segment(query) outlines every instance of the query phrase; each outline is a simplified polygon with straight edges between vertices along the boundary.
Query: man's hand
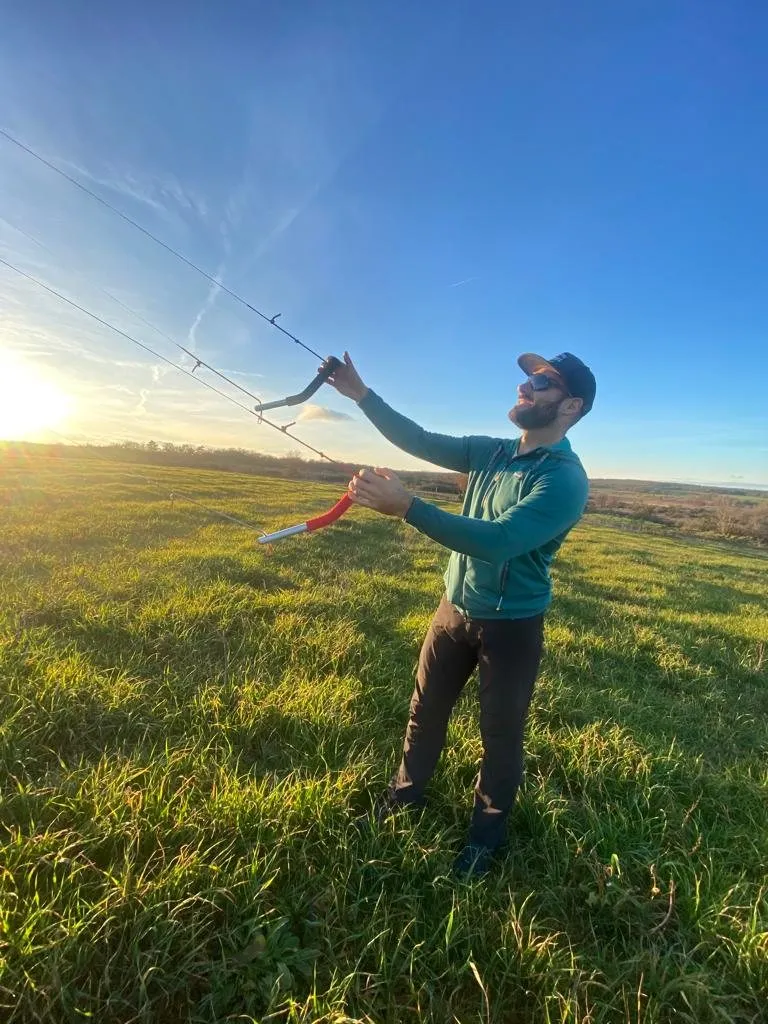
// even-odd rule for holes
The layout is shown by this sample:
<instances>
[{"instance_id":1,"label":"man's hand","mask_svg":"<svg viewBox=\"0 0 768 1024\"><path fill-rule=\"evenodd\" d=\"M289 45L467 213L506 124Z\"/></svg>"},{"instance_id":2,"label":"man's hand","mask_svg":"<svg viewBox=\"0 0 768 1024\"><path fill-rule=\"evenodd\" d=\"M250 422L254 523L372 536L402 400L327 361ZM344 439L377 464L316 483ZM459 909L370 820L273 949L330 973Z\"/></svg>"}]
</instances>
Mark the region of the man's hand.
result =
<instances>
[{"instance_id":1,"label":"man's hand","mask_svg":"<svg viewBox=\"0 0 768 1024\"><path fill-rule=\"evenodd\" d=\"M339 393L358 403L367 393L368 389L358 374L347 351L344 351L344 363L336 369L334 373L329 376L327 380Z\"/></svg>"},{"instance_id":2,"label":"man's hand","mask_svg":"<svg viewBox=\"0 0 768 1024\"><path fill-rule=\"evenodd\" d=\"M373 509L383 514L403 518L414 498L404 487L400 480L391 470L377 467L375 470L363 469L356 473L348 485L348 493L353 502Z\"/></svg>"}]
</instances>

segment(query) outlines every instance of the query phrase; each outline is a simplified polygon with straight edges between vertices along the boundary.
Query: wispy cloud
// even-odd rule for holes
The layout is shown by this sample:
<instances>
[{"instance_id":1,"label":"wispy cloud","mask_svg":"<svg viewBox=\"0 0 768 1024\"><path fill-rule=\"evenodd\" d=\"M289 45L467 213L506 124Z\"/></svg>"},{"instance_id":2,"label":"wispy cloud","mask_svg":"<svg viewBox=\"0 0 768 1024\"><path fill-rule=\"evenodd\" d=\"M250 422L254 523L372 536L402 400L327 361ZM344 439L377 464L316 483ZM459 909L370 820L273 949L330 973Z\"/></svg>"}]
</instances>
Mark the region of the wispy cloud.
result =
<instances>
[{"instance_id":1,"label":"wispy cloud","mask_svg":"<svg viewBox=\"0 0 768 1024\"><path fill-rule=\"evenodd\" d=\"M335 411L319 405L309 404L304 406L297 417L297 421L307 421L309 420L330 422L351 421L355 418L348 414Z\"/></svg>"},{"instance_id":2,"label":"wispy cloud","mask_svg":"<svg viewBox=\"0 0 768 1024\"><path fill-rule=\"evenodd\" d=\"M56 165L109 190L151 208L156 213L165 217L175 213L190 214L203 221L209 217L208 205L204 197L184 186L171 174L156 175L121 169L108 164L104 173L99 174L81 165L65 159L51 160Z\"/></svg>"},{"instance_id":3,"label":"wispy cloud","mask_svg":"<svg viewBox=\"0 0 768 1024\"><path fill-rule=\"evenodd\" d=\"M473 281L477 280L477 276L470 276L470 277L460 280L448 286L452 289L460 287L465 285Z\"/></svg>"},{"instance_id":4,"label":"wispy cloud","mask_svg":"<svg viewBox=\"0 0 768 1024\"><path fill-rule=\"evenodd\" d=\"M221 284L226 267L222 262L214 276L214 282L210 285L208 293L202 306L196 316L187 334L187 345L194 353L196 350L196 333L204 316L209 312L221 291Z\"/></svg>"},{"instance_id":5,"label":"wispy cloud","mask_svg":"<svg viewBox=\"0 0 768 1024\"><path fill-rule=\"evenodd\" d=\"M258 379L263 378L263 373L241 371L239 370L228 369L225 367L217 367L221 373L231 377L247 379L251 378Z\"/></svg>"},{"instance_id":6,"label":"wispy cloud","mask_svg":"<svg viewBox=\"0 0 768 1024\"><path fill-rule=\"evenodd\" d=\"M150 396L150 392L146 389L142 388L139 392L139 401L132 410L132 415L141 415L145 413L147 400Z\"/></svg>"}]
</instances>

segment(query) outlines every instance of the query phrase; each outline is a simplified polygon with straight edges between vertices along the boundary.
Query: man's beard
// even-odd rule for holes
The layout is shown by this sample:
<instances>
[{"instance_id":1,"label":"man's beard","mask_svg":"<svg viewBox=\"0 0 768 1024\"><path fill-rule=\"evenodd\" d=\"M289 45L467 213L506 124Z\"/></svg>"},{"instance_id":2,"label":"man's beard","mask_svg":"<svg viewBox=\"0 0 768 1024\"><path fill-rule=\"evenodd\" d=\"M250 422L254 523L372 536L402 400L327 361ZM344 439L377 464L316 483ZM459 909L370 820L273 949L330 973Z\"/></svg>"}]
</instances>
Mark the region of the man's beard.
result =
<instances>
[{"instance_id":1,"label":"man's beard","mask_svg":"<svg viewBox=\"0 0 768 1024\"><path fill-rule=\"evenodd\" d=\"M554 401L543 404L517 405L510 411L510 418L516 425L525 430L539 429L550 426L557 419L560 401Z\"/></svg>"}]
</instances>

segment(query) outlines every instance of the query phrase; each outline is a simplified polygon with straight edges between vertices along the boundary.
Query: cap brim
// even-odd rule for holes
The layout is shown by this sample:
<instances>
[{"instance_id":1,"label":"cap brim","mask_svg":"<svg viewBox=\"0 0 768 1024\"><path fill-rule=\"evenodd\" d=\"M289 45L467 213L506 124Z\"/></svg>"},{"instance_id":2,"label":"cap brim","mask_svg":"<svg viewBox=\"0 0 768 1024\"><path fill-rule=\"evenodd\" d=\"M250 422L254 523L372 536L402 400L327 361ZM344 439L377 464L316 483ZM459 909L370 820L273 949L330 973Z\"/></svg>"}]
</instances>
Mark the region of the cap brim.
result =
<instances>
[{"instance_id":1,"label":"cap brim","mask_svg":"<svg viewBox=\"0 0 768 1024\"><path fill-rule=\"evenodd\" d=\"M562 380L562 374L550 363L543 357L534 353L524 353L517 360L520 367L526 374L530 375L537 372L548 372Z\"/></svg>"}]
</instances>

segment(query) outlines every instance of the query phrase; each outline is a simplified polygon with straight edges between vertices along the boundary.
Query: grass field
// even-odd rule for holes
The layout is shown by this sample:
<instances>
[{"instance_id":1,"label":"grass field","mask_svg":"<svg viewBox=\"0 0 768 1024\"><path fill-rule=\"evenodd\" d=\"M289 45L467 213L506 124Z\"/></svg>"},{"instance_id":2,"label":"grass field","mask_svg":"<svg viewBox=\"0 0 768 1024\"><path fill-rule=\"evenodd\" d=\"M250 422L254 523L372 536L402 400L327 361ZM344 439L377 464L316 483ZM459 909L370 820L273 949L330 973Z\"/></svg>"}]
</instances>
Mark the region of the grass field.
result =
<instances>
[{"instance_id":1,"label":"grass field","mask_svg":"<svg viewBox=\"0 0 768 1024\"><path fill-rule=\"evenodd\" d=\"M572 534L556 565L557 598L548 619L546 654L530 718L526 782L512 818L512 844L495 873L483 881L457 882L448 870L466 827L480 748L472 686L456 712L425 816L418 822L395 820L362 835L351 824L397 763L419 645L440 594L445 552L402 524L356 509L333 529L261 549L255 534L167 494L183 490L200 502L275 530L326 507L339 489L196 470L141 468L41 459L4 460L0 472L0 1019L9 1022L429 1022L465 1024L757 1023L768 1020L768 560L762 554L617 530L589 516Z\"/></svg>"}]
</instances>

